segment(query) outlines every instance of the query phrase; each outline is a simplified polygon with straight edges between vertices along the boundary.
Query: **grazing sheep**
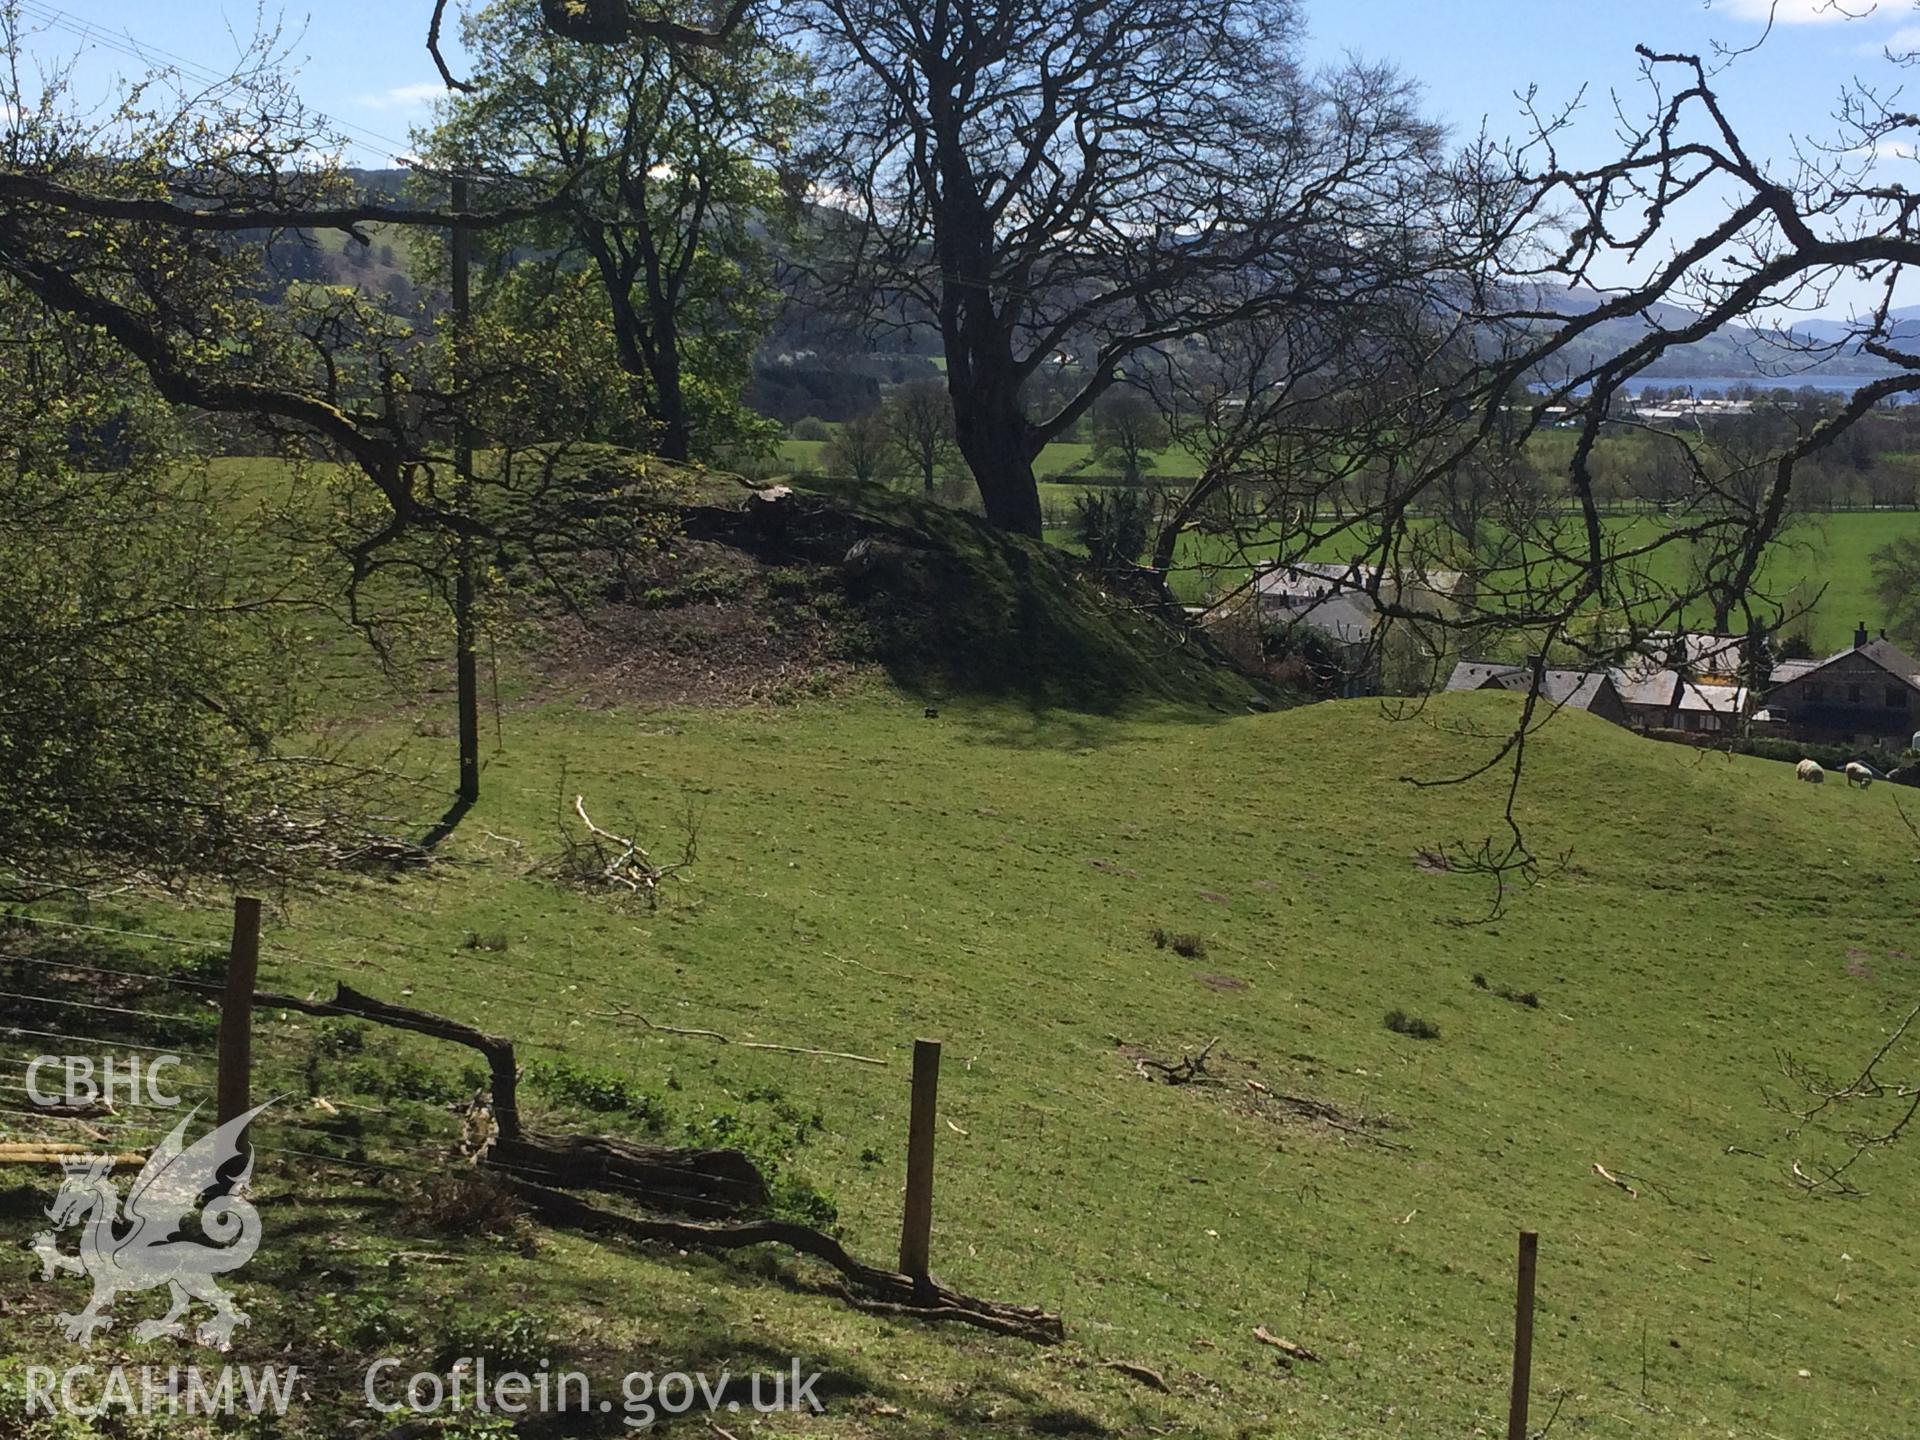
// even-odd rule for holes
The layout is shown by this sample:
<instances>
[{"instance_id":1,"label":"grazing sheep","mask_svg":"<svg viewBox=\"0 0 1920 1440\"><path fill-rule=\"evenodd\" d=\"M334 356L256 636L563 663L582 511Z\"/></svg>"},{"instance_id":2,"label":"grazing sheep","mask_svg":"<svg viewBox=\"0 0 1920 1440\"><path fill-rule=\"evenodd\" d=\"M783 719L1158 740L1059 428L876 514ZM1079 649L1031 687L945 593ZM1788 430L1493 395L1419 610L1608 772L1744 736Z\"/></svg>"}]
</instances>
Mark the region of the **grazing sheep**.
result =
<instances>
[{"instance_id":1,"label":"grazing sheep","mask_svg":"<svg viewBox=\"0 0 1920 1440\"><path fill-rule=\"evenodd\" d=\"M1857 761L1847 763L1844 769L1845 778L1850 787L1857 784L1862 789L1869 788L1874 778L1874 772L1867 766Z\"/></svg>"},{"instance_id":2,"label":"grazing sheep","mask_svg":"<svg viewBox=\"0 0 1920 1440\"><path fill-rule=\"evenodd\" d=\"M1824 780L1824 770L1818 763L1810 759L1803 758L1796 766L1796 775L1799 780L1814 784L1821 784Z\"/></svg>"}]
</instances>

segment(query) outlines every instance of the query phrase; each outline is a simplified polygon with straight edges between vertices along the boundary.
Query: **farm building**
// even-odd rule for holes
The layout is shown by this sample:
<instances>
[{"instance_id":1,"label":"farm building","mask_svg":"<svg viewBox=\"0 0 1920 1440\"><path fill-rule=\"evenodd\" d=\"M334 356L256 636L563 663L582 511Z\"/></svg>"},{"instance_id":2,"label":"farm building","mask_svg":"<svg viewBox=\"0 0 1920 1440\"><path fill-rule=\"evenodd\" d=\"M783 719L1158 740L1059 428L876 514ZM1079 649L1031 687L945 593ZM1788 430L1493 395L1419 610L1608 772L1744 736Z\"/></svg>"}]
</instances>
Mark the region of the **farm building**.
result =
<instances>
[{"instance_id":1,"label":"farm building","mask_svg":"<svg viewBox=\"0 0 1920 1440\"><path fill-rule=\"evenodd\" d=\"M1369 628L1376 622L1374 595L1387 604L1405 601L1410 607L1431 608L1440 614L1467 580L1462 572L1443 570L1424 571L1409 580L1356 561L1351 563L1298 561L1267 566L1254 576L1253 588L1263 612L1297 613L1336 597L1364 601Z\"/></svg>"},{"instance_id":2,"label":"farm building","mask_svg":"<svg viewBox=\"0 0 1920 1440\"><path fill-rule=\"evenodd\" d=\"M1642 730L1673 727L1675 712L1683 682L1678 671L1651 661L1610 671L1610 677L1627 713L1629 726Z\"/></svg>"},{"instance_id":3,"label":"farm building","mask_svg":"<svg viewBox=\"0 0 1920 1440\"><path fill-rule=\"evenodd\" d=\"M1661 632L1648 638L1649 655L1609 672L1635 729L1677 729L1701 732L1737 730L1751 709L1752 694L1740 683L1744 646L1738 637L1692 632Z\"/></svg>"},{"instance_id":4,"label":"farm building","mask_svg":"<svg viewBox=\"0 0 1920 1440\"><path fill-rule=\"evenodd\" d=\"M1783 661L1773 669L1763 717L1770 726L1798 739L1843 744L1886 743L1904 747L1920 722L1920 662L1882 635L1871 639L1863 623L1857 628L1853 646L1819 661Z\"/></svg>"},{"instance_id":5,"label":"farm building","mask_svg":"<svg viewBox=\"0 0 1920 1440\"><path fill-rule=\"evenodd\" d=\"M1676 701L1673 724L1676 729L1702 732L1738 732L1750 709L1750 693L1747 688L1739 685L1702 680L1682 682Z\"/></svg>"},{"instance_id":6,"label":"farm building","mask_svg":"<svg viewBox=\"0 0 1920 1440\"><path fill-rule=\"evenodd\" d=\"M1540 671L1541 696L1554 705L1584 710L1624 727L1632 728L1629 712L1609 673L1598 671L1547 669ZM1462 661L1456 666L1445 688L1450 692L1502 689L1524 694L1533 684L1533 667L1496 662Z\"/></svg>"},{"instance_id":7,"label":"farm building","mask_svg":"<svg viewBox=\"0 0 1920 1440\"><path fill-rule=\"evenodd\" d=\"M1251 589L1257 613L1268 635L1283 636L1296 631L1315 631L1339 660L1345 679L1340 693L1347 696L1377 693L1380 683L1381 606L1399 603L1437 617L1447 612L1466 578L1460 571L1427 570L1408 580L1357 561L1351 563L1299 561L1269 565L1254 574ZM1417 638L1421 638L1422 621L1399 621Z\"/></svg>"}]
</instances>

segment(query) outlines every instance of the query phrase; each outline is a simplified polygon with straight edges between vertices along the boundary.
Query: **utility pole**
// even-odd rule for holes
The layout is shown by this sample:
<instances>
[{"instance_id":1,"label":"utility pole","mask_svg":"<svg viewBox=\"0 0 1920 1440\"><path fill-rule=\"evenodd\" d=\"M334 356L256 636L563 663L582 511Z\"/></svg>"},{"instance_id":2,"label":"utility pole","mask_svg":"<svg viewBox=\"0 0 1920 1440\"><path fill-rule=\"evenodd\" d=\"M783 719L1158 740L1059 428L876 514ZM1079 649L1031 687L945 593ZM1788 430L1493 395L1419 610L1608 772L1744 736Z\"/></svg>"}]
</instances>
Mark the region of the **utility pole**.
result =
<instances>
[{"instance_id":1,"label":"utility pole","mask_svg":"<svg viewBox=\"0 0 1920 1440\"><path fill-rule=\"evenodd\" d=\"M457 536L458 564L454 605L459 758L458 799L469 806L479 799L479 709L475 631L475 561L469 537ZM471 317L471 236L468 227L456 220L451 231L451 285L457 354L465 350ZM472 435L462 392L455 430L456 483L463 503L471 486L473 461ZM469 206L468 182L461 177L452 181L452 206L457 216L466 214Z\"/></svg>"}]
</instances>

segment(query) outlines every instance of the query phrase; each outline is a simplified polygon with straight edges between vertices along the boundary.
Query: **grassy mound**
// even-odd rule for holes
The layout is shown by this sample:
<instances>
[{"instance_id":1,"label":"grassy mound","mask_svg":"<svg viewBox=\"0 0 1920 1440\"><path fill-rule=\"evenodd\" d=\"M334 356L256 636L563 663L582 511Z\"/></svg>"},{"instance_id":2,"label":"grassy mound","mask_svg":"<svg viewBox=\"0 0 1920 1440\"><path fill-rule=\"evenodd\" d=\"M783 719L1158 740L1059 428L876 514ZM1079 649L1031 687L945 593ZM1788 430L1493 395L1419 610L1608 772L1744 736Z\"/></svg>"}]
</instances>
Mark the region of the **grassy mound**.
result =
<instances>
[{"instance_id":1,"label":"grassy mound","mask_svg":"<svg viewBox=\"0 0 1920 1440\"><path fill-rule=\"evenodd\" d=\"M967 694L1018 698L1034 705L1107 713L1143 703L1171 701L1236 713L1269 703L1261 683L1242 676L1201 638L1159 618L1149 596L1114 593L1082 575L1075 560L1055 548L999 532L976 516L878 486L821 484L773 506L756 501L694 507L686 517L686 536L658 561L652 579L601 618L620 644L616 663L657 675L656 656L685 655L725 693L742 689L717 683L745 656L759 674L774 668L787 675L848 665L879 667L895 685L929 701ZM593 668L603 669L611 657L604 646L594 648Z\"/></svg>"},{"instance_id":2,"label":"grassy mound","mask_svg":"<svg viewBox=\"0 0 1920 1440\"><path fill-rule=\"evenodd\" d=\"M311 1366L313 1398L289 1433L340 1434L369 1355L401 1355L406 1373L480 1351L589 1370L820 1368L825 1418L763 1421L755 1433L1426 1436L1501 1428L1516 1229L1542 1232L1536 1426L1563 1395L1557 1428L1598 1437L1909 1434L1919 1421L1905 1328L1920 1259L1908 1212L1920 1141L1890 1148L1856 1167L1857 1198L1815 1199L1791 1175L1845 1149L1833 1131L1794 1133L1765 1093L1787 1091L1780 1051L1850 1074L1906 1011L1920 985L1910 925L1920 887L1895 788L1802 787L1786 767L1657 745L1570 713L1537 736L1516 814L1537 851L1564 859L1488 924L1485 880L1450 864L1455 844L1502 833L1500 777L1430 788L1487 756L1513 697L1451 696L1405 723L1362 701L1206 721L1188 707L1109 717L1005 701L949 703L935 721L903 697L874 691L782 708L665 711L555 704L519 713L440 875L294 899L269 938L264 984L303 993L332 979L516 1035L535 1070L524 1101L541 1126L748 1139L862 1255L885 1260L897 1242L911 1039L945 1040L934 1269L959 1289L1063 1309L1071 1338L1063 1352L854 1314L803 1263L634 1251L516 1225L458 1191L452 1103L468 1081L445 1048L344 1035L290 1014L260 1017L261 1092L291 1096L261 1139L262 1251L242 1278L240 1361L289 1356ZM533 872L553 833L561 771L603 819L670 853L689 800L701 829L693 877L650 913L556 887ZM50 1316L78 1294L33 1284L0 1321L0 1385L21 1363L100 1358L59 1343ZM130 908L93 921L220 940L220 914ZM46 1177L3 1171L8 1236L40 1228ZM886 1059L864 1066L653 1029L661 1025ZM1321 1356L1283 1368L1256 1325ZM1200 1055L1208 1083L1167 1084L1169 1071ZM1152 1369L1169 1390L1151 1390L1115 1362ZM617 1411L579 1433L619 1433ZM428 1250L457 1266L393 1259Z\"/></svg>"}]
</instances>

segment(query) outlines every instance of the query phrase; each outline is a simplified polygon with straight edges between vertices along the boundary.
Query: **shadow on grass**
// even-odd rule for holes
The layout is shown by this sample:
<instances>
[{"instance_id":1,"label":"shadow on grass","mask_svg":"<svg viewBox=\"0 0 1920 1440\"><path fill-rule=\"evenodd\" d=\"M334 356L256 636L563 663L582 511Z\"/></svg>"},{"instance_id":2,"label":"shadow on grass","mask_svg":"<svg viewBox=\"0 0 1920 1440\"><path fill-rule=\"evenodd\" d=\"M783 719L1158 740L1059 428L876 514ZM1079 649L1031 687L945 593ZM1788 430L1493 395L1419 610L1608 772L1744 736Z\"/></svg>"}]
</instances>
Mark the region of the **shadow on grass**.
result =
<instances>
[{"instance_id":1,"label":"shadow on grass","mask_svg":"<svg viewBox=\"0 0 1920 1440\"><path fill-rule=\"evenodd\" d=\"M438 822L422 838L420 844L422 848L431 851L453 834L461 822L472 809L474 802L463 796L457 796Z\"/></svg>"},{"instance_id":2,"label":"shadow on grass","mask_svg":"<svg viewBox=\"0 0 1920 1440\"><path fill-rule=\"evenodd\" d=\"M367 1367L389 1356L399 1361L388 1377L396 1394L415 1371L444 1373L466 1355L485 1354L491 1373L578 1372L588 1377L592 1408L517 1417L512 1434L549 1437L634 1435L642 1404L656 1407L652 1428L670 1434L746 1433L756 1422L755 1400L771 1401L773 1377L819 1376L810 1389L829 1417L908 1438L965 1434L1102 1436L1115 1432L1113 1421L1080 1404L1063 1372L1039 1363L1044 1352L1021 1341L903 1318L869 1316L852 1309L826 1272L770 1249L716 1256L614 1244L555 1253L573 1237L541 1227L535 1254L503 1247L503 1236L450 1233L425 1221L411 1179L400 1177L378 1198L354 1190L273 1197L271 1229L245 1276L245 1306L256 1319L236 1339L235 1364L298 1364L311 1390L297 1435L345 1434L377 1418L383 1435L440 1433L406 1412L376 1418L365 1401ZM708 1389L688 1391L693 1408L679 1415L660 1409L659 1378L670 1374L704 1377ZM650 1294L633 1266L662 1266ZM25 1208L27 1196L0 1191L5 1208ZM386 1256L402 1250L425 1256L396 1266ZM646 1390L629 1389L628 1376L653 1376Z\"/></svg>"}]
</instances>

